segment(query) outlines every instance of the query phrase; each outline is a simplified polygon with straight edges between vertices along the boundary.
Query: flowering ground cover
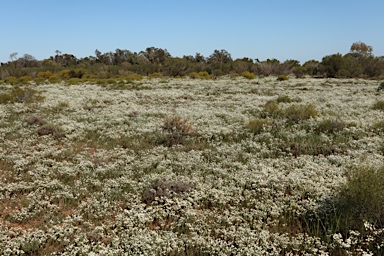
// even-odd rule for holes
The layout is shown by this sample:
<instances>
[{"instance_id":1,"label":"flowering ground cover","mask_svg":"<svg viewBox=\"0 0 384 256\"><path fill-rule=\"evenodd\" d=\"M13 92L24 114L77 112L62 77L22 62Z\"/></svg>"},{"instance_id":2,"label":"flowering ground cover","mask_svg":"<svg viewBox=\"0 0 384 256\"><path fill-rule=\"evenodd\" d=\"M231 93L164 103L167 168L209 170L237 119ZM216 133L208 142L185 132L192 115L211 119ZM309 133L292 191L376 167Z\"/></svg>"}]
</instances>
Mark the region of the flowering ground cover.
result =
<instances>
[{"instance_id":1,"label":"flowering ground cover","mask_svg":"<svg viewBox=\"0 0 384 256\"><path fill-rule=\"evenodd\" d=\"M239 78L212 80L177 79L145 79L126 86L83 84L78 85L54 84L26 85L16 88L10 85L0 84L0 255L257 255L346 255L350 253L371 255L383 253L384 202L384 122L383 93L376 91L377 81L354 79L293 79L282 81L268 77L252 79Z\"/></svg>"}]
</instances>

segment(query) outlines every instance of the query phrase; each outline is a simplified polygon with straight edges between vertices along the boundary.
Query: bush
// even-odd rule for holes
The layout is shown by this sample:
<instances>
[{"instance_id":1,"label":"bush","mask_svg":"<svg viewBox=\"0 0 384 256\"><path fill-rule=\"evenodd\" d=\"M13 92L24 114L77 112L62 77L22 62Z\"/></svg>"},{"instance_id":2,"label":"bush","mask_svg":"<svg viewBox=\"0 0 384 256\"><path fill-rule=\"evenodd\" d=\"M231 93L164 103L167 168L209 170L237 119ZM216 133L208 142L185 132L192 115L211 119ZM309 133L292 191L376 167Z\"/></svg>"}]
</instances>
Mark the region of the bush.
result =
<instances>
[{"instance_id":1,"label":"bush","mask_svg":"<svg viewBox=\"0 0 384 256\"><path fill-rule=\"evenodd\" d=\"M148 76L149 79L158 78L162 78L163 76L164 75L158 72L154 72L156 73L153 73L149 75Z\"/></svg>"},{"instance_id":2,"label":"bush","mask_svg":"<svg viewBox=\"0 0 384 256\"><path fill-rule=\"evenodd\" d=\"M285 81L289 79L286 75L280 75L277 77L277 81Z\"/></svg>"},{"instance_id":3,"label":"bush","mask_svg":"<svg viewBox=\"0 0 384 256\"><path fill-rule=\"evenodd\" d=\"M318 115L318 111L316 110L315 106L311 104L306 104L308 105L293 105L284 110L283 114L285 118L287 118L289 122L294 122L294 123L312 118L317 116Z\"/></svg>"},{"instance_id":4,"label":"bush","mask_svg":"<svg viewBox=\"0 0 384 256\"><path fill-rule=\"evenodd\" d=\"M262 112L261 117L263 117L263 118L268 116L271 117L276 117L280 115L281 113L281 111L277 102L273 101L270 101L266 103L263 108L264 108L264 112Z\"/></svg>"},{"instance_id":5,"label":"bush","mask_svg":"<svg viewBox=\"0 0 384 256\"><path fill-rule=\"evenodd\" d=\"M378 121L373 124L372 127L375 131L384 132L384 120L380 120L382 121Z\"/></svg>"},{"instance_id":6,"label":"bush","mask_svg":"<svg viewBox=\"0 0 384 256\"><path fill-rule=\"evenodd\" d=\"M373 110L379 110L384 111L384 100L378 100L380 101L376 101L372 107Z\"/></svg>"},{"instance_id":7,"label":"bush","mask_svg":"<svg viewBox=\"0 0 384 256\"><path fill-rule=\"evenodd\" d=\"M289 96L285 95L282 95L278 96L278 97L276 101L279 103L291 103L292 101L292 100Z\"/></svg>"},{"instance_id":8,"label":"bush","mask_svg":"<svg viewBox=\"0 0 384 256\"><path fill-rule=\"evenodd\" d=\"M183 119L179 116L168 116L164 118L164 120L162 126L161 125L162 132L159 139L158 138L158 143L169 147L179 144L184 144L186 140L186 138L195 134L194 130L187 119Z\"/></svg>"},{"instance_id":9,"label":"bush","mask_svg":"<svg viewBox=\"0 0 384 256\"><path fill-rule=\"evenodd\" d=\"M211 79L211 75L207 72L205 71L202 71L198 72L198 75L200 79Z\"/></svg>"},{"instance_id":10,"label":"bush","mask_svg":"<svg viewBox=\"0 0 384 256\"><path fill-rule=\"evenodd\" d=\"M198 73L197 72L193 72L189 74L189 77L192 79L198 79L199 77Z\"/></svg>"},{"instance_id":11,"label":"bush","mask_svg":"<svg viewBox=\"0 0 384 256\"><path fill-rule=\"evenodd\" d=\"M13 85L17 83L17 78L13 76L9 76L5 78L5 83L7 83Z\"/></svg>"},{"instance_id":12,"label":"bush","mask_svg":"<svg viewBox=\"0 0 384 256\"><path fill-rule=\"evenodd\" d=\"M37 133L39 136L52 135L54 139L56 139L58 140L66 137L65 134L58 129L54 126L50 124L45 124L38 128Z\"/></svg>"},{"instance_id":13,"label":"bush","mask_svg":"<svg viewBox=\"0 0 384 256\"><path fill-rule=\"evenodd\" d=\"M248 71L246 71L242 73L242 76L248 79L254 79L256 77L255 74Z\"/></svg>"},{"instance_id":14,"label":"bush","mask_svg":"<svg viewBox=\"0 0 384 256\"><path fill-rule=\"evenodd\" d=\"M319 123L315 129L316 132L319 133L323 133L330 134L338 132L344 129L346 125L345 124L342 120L335 119L335 120L330 119L326 119Z\"/></svg>"},{"instance_id":15,"label":"bush","mask_svg":"<svg viewBox=\"0 0 384 256\"><path fill-rule=\"evenodd\" d=\"M46 122L43 117L37 116L32 116L26 120L27 124L30 125L34 125L41 126L47 123Z\"/></svg>"},{"instance_id":16,"label":"bush","mask_svg":"<svg viewBox=\"0 0 384 256\"><path fill-rule=\"evenodd\" d=\"M347 174L347 181L340 191L335 197L325 201L317 214L322 224L322 231L325 235L330 229L334 233L341 233L347 237L349 230L356 230L363 233L365 232L364 226L364 222L373 223L376 228L384 228L384 167L360 166L349 170Z\"/></svg>"},{"instance_id":17,"label":"bush","mask_svg":"<svg viewBox=\"0 0 384 256\"><path fill-rule=\"evenodd\" d=\"M18 81L19 84L24 84L28 83L33 80L31 76L23 76L19 78Z\"/></svg>"},{"instance_id":18,"label":"bush","mask_svg":"<svg viewBox=\"0 0 384 256\"><path fill-rule=\"evenodd\" d=\"M163 179L156 179L144 192L143 199L144 203L148 204L149 205L150 204L158 198L170 197L174 197L175 195L187 192L191 190L193 186L190 184L186 182L178 181L170 181L165 178L161 178Z\"/></svg>"},{"instance_id":19,"label":"bush","mask_svg":"<svg viewBox=\"0 0 384 256\"><path fill-rule=\"evenodd\" d=\"M38 78L48 79L53 75L51 71L45 71L43 72L39 72L37 75Z\"/></svg>"},{"instance_id":20,"label":"bush","mask_svg":"<svg viewBox=\"0 0 384 256\"><path fill-rule=\"evenodd\" d=\"M39 94L36 90L30 89L29 88L23 89L19 87L18 87L11 89L10 93L4 93L0 94L0 104L13 103L26 103L39 102L45 99L44 98L44 97L39 95Z\"/></svg>"},{"instance_id":21,"label":"bush","mask_svg":"<svg viewBox=\"0 0 384 256\"><path fill-rule=\"evenodd\" d=\"M270 120L264 119L260 119L256 118L251 120L246 124L246 128L251 132L254 134L259 134L266 130L267 127L272 125L272 123Z\"/></svg>"}]
</instances>

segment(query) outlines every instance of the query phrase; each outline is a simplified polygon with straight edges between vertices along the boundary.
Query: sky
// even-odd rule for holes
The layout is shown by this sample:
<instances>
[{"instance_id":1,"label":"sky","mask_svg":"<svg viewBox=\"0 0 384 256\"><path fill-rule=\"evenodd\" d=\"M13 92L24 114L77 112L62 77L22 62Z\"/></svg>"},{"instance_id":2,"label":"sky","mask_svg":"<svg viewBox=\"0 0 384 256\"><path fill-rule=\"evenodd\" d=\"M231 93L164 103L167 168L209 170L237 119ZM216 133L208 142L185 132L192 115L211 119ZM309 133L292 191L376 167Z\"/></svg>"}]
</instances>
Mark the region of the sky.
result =
<instances>
[{"instance_id":1,"label":"sky","mask_svg":"<svg viewBox=\"0 0 384 256\"><path fill-rule=\"evenodd\" d=\"M54 56L56 50L73 55L79 58L95 55L96 48L103 53L122 49L139 52L151 47L166 49L174 58L199 53L207 57L217 50L223 49L230 53L233 59L245 57L262 60L275 58L281 61L290 59L299 60L301 64L309 60L320 60L325 56L337 53L346 54L353 43L361 41L373 47L373 55L384 56L384 0L263 0L146 0L68 0L64 1L48 0L1 0L0 23L0 62L10 61L10 54L17 52L17 57L29 54L40 60Z\"/></svg>"}]
</instances>

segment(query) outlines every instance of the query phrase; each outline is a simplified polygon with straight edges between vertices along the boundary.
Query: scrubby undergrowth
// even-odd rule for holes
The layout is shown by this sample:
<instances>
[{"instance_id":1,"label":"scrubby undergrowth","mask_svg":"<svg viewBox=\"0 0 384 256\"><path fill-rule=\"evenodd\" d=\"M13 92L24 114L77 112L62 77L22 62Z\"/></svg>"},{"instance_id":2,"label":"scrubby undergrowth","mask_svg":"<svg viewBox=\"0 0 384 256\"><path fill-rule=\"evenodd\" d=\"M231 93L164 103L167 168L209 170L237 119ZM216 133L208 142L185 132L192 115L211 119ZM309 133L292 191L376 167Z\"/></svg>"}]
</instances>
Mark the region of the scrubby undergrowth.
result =
<instances>
[{"instance_id":1,"label":"scrubby undergrowth","mask_svg":"<svg viewBox=\"0 0 384 256\"><path fill-rule=\"evenodd\" d=\"M47 84L18 86L2 85L0 101L0 255L88 255L93 253L104 255L312 255L383 254L383 164L384 156L382 94L376 92L376 81L353 80L292 79L279 81L274 78L244 78L212 80L192 79L171 79L162 77L131 82L88 84Z\"/></svg>"}]
</instances>

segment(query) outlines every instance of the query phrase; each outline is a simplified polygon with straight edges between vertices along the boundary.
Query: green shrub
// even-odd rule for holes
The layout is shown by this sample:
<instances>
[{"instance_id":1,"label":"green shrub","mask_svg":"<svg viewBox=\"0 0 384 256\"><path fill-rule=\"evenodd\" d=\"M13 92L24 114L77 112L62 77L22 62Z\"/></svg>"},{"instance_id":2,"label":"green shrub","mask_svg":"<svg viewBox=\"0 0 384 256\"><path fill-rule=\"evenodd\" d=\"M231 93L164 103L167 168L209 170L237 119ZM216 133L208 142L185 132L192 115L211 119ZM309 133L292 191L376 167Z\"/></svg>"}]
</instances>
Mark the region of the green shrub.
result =
<instances>
[{"instance_id":1,"label":"green shrub","mask_svg":"<svg viewBox=\"0 0 384 256\"><path fill-rule=\"evenodd\" d=\"M384 111L384 100L379 100L377 101L376 101L372 107L373 110L379 110Z\"/></svg>"},{"instance_id":2,"label":"green shrub","mask_svg":"<svg viewBox=\"0 0 384 256\"><path fill-rule=\"evenodd\" d=\"M6 93L1 93L0 96L0 104L6 104L12 102L12 99L10 94Z\"/></svg>"},{"instance_id":3,"label":"green shrub","mask_svg":"<svg viewBox=\"0 0 384 256\"><path fill-rule=\"evenodd\" d=\"M270 101L266 103L263 108L264 108L264 110L261 115L262 118L269 116L270 117L276 117L280 115L281 113L281 111L277 102L273 101Z\"/></svg>"},{"instance_id":4,"label":"green shrub","mask_svg":"<svg viewBox=\"0 0 384 256\"><path fill-rule=\"evenodd\" d=\"M346 125L342 120L334 119L327 119L322 121L316 126L315 131L318 133L323 133L330 134L338 132L344 129Z\"/></svg>"},{"instance_id":5,"label":"green shrub","mask_svg":"<svg viewBox=\"0 0 384 256\"><path fill-rule=\"evenodd\" d=\"M60 82L60 78L56 75L53 75L49 77L48 80L50 83L56 83Z\"/></svg>"},{"instance_id":6,"label":"green shrub","mask_svg":"<svg viewBox=\"0 0 384 256\"><path fill-rule=\"evenodd\" d=\"M25 103L40 102L45 99L44 98L44 97L40 95L37 91L29 88L25 88L25 89L19 87L15 87L8 93L4 93L0 94L0 104L13 103Z\"/></svg>"},{"instance_id":7,"label":"green shrub","mask_svg":"<svg viewBox=\"0 0 384 256\"><path fill-rule=\"evenodd\" d=\"M198 73L196 72L191 72L189 75L190 78L194 79L198 79L199 77Z\"/></svg>"},{"instance_id":8,"label":"green shrub","mask_svg":"<svg viewBox=\"0 0 384 256\"><path fill-rule=\"evenodd\" d=\"M39 72L37 75L38 78L48 79L53 75L51 71L45 71L43 72Z\"/></svg>"},{"instance_id":9,"label":"green shrub","mask_svg":"<svg viewBox=\"0 0 384 256\"><path fill-rule=\"evenodd\" d=\"M384 228L384 167L360 166L349 170L347 174L347 183L341 188L339 193L333 198L325 202L324 206L319 210L318 215L322 223L323 233L327 233L329 229L336 233L348 234L349 230L356 230L363 233L365 232L364 225L365 221L372 223L378 228Z\"/></svg>"},{"instance_id":10,"label":"green shrub","mask_svg":"<svg viewBox=\"0 0 384 256\"><path fill-rule=\"evenodd\" d=\"M287 118L289 122L297 122L309 119L317 116L318 115L318 111L316 110L315 106L311 104L306 104L308 105L292 105L285 109L283 114L285 118Z\"/></svg>"},{"instance_id":11,"label":"green shrub","mask_svg":"<svg viewBox=\"0 0 384 256\"><path fill-rule=\"evenodd\" d=\"M275 100L279 103L291 103L292 101L292 100L289 96L285 95L279 95L277 99Z\"/></svg>"},{"instance_id":12,"label":"green shrub","mask_svg":"<svg viewBox=\"0 0 384 256\"><path fill-rule=\"evenodd\" d=\"M241 74L241 75L246 78L249 79L253 79L257 76L255 74L248 71L246 71Z\"/></svg>"},{"instance_id":13,"label":"green shrub","mask_svg":"<svg viewBox=\"0 0 384 256\"><path fill-rule=\"evenodd\" d=\"M13 76L9 76L5 78L5 83L13 85L17 83L18 79L15 77Z\"/></svg>"},{"instance_id":14,"label":"green shrub","mask_svg":"<svg viewBox=\"0 0 384 256\"><path fill-rule=\"evenodd\" d=\"M34 79L30 76L23 76L19 78L17 82L20 84L26 84L33 80Z\"/></svg>"},{"instance_id":15,"label":"green shrub","mask_svg":"<svg viewBox=\"0 0 384 256\"><path fill-rule=\"evenodd\" d=\"M158 72L155 72L149 75L148 76L149 79L158 78L162 78L163 76L164 75Z\"/></svg>"},{"instance_id":16,"label":"green shrub","mask_svg":"<svg viewBox=\"0 0 384 256\"><path fill-rule=\"evenodd\" d=\"M374 130L384 132L384 120L380 120L382 121L378 121L373 124L372 127Z\"/></svg>"},{"instance_id":17,"label":"green shrub","mask_svg":"<svg viewBox=\"0 0 384 256\"><path fill-rule=\"evenodd\" d=\"M46 81L46 79L42 77L38 77L33 80L35 83L35 84L39 85L40 84L44 84Z\"/></svg>"},{"instance_id":18,"label":"green shrub","mask_svg":"<svg viewBox=\"0 0 384 256\"><path fill-rule=\"evenodd\" d=\"M198 72L198 75L200 79L211 79L211 75L207 72L205 71L202 71Z\"/></svg>"},{"instance_id":19,"label":"green shrub","mask_svg":"<svg viewBox=\"0 0 384 256\"><path fill-rule=\"evenodd\" d=\"M272 123L270 120L264 119L263 119L256 118L251 120L246 124L246 128L251 132L254 134L259 134L266 130L267 127L272 125Z\"/></svg>"},{"instance_id":20,"label":"green shrub","mask_svg":"<svg viewBox=\"0 0 384 256\"><path fill-rule=\"evenodd\" d=\"M286 75L280 75L277 77L277 81L285 81L289 79Z\"/></svg>"},{"instance_id":21,"label":"green shrub","mask_svg":"<svg viewBox=\"0 0 384 256\"><path fill-rule=\"evenodd\" d=\"M71 78L67 81L67 85L74 85L79 84L85 81L81 80L83 79L77 78Z\"/></svg>"},{"instance_id":22,"label":"green shrub","mask_svg":"<svg viewBox=\"0 0 384 256\"><path fill-rule=\"evenodd\" d=\"M128 76L127 75L126 80L129 81L133 80L140 81L144 78L140 75L138 74L133 74Z\"/></svg>"}]
</instances>

